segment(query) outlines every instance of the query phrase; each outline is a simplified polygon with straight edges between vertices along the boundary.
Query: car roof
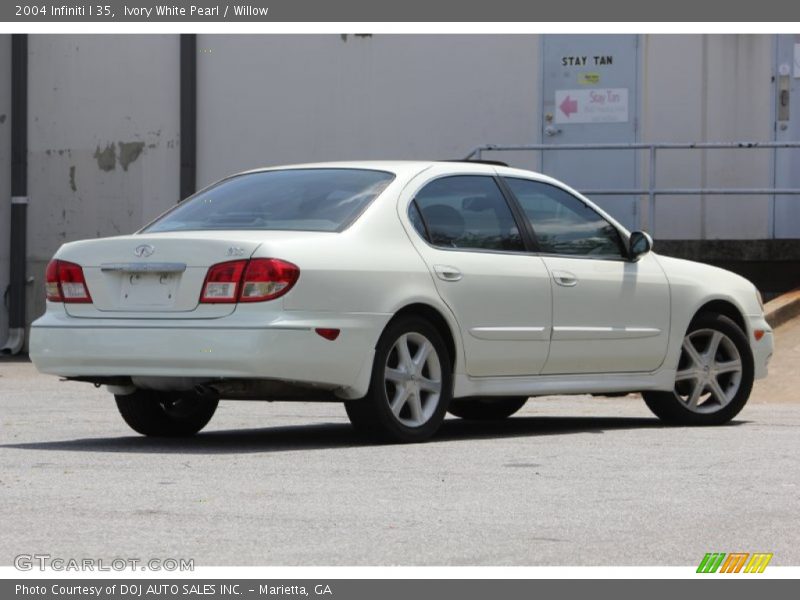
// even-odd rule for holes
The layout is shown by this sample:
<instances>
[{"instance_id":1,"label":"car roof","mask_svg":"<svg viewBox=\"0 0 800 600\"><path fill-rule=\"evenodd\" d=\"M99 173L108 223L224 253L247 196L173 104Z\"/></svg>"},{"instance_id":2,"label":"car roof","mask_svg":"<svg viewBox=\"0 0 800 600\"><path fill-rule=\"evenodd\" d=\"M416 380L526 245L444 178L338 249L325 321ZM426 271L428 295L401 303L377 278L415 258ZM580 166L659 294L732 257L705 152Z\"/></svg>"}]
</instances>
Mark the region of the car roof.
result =
<instances>
[{"instance_id":1,"label":"car roof","mask_svg":"<svg viewBox=\"0 0 800 600\"><path fill-rule=\"evenodd\" d=\"M239 174L259 172L274 170L335 168L344 169L371 169L388 171L400 176L405 176L409 178L435 165L452 165L454 172L463 172L465 166L469 166L477 173L496 173L503 176L513 176L538 179L543 181L556 182L556 180L541 173L516 167L506 166L500 163L464 160L359 160L357 161L337 161L280 165L252 169Z\"/></svg>"},{"instance_id":2,"label":"car roof","mask_svg":"<svg viewBox=\"0 0 800 600\"><path fill-rule=\"evenodd\" d=\"M243 173L261 172L275 170L304 169L369 169L386 171L398 174L414 172L418 172L430 167L436 161L402 160L359 160L357 161L335 161L278 165L258 168L246 171Z\"/></svg>"}]
</instances>

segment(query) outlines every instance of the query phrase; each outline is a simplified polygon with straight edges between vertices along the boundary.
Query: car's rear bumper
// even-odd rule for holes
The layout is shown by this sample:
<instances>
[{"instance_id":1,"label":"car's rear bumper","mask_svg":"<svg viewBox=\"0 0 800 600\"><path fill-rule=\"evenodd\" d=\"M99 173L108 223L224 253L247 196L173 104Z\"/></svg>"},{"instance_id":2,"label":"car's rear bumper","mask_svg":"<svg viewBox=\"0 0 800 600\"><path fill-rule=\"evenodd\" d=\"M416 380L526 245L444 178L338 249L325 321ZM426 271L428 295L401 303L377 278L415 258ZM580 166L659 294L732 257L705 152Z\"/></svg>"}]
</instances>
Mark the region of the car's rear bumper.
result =
<instances>
[{"instance_id":1,"label":"car's rear bumper","mask_svg":"<svg viewBox=\"0 0 800 600\"><path fill-rule=\"evenodd\" d=\"M78 319L50 310L31 326L30 357L39 371L66 377L149 377L271 379L339 388L344 397L357 397L366 393L375 343L389 316L369 314L292 314L264 323L249 323L233 316L220 319L174 321L102 319ZM337 328L342 331L336 340L330 341L317 334L314 328Z\"/></svg>"}]
</instances>

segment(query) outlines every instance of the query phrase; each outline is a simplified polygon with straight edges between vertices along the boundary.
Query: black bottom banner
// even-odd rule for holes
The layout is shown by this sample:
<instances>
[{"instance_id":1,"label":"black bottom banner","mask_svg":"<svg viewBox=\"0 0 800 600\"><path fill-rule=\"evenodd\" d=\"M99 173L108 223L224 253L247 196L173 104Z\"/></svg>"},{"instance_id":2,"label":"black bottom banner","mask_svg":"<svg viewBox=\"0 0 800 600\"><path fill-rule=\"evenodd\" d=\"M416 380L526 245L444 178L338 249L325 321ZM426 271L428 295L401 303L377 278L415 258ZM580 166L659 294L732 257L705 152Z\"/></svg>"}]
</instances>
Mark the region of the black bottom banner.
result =
<instances>
[{"instance_id":1,"label":"black bottom banner","mask_svg":"<svg viewBox=\"0 0 800 600\"><path fill-rule=\"evenodd\" d=\"M369 579L237 580L233 579L203 580L173 579L131 580L111 579L83 580L66 578L62 580L50 579L3 580L0 584L0 598L7 600L77 600L96 599L107 600L145 598L149 600L208 600L222 598L241 600L289 600L300 598L347 600L418 600L437 599L480 600L554 598L646 598L652 600L701 597L706 600L709 594L724 594L727 599L764 597L786 597L797 582L778 579L747 580L739 579L654 580L650 579L622 580L603 579L599 580L506 579L498 580L471 579Z\"/></svg>"}]
</instances>

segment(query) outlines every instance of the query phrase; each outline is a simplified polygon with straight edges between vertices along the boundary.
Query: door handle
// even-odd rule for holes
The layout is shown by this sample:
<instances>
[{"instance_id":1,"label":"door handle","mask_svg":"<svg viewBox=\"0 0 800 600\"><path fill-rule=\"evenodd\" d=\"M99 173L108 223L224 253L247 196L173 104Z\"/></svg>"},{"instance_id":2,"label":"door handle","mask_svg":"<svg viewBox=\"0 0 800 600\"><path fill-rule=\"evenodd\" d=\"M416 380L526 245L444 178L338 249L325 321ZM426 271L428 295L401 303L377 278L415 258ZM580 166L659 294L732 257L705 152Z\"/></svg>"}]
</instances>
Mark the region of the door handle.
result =
<instances>
[{"instance_id":1,"label":"door handle","mask_svg":"<svg viewBox=\"0 0 800 600\"><path fill-rule=\"evenodd\" d=\"M554 279L557 284L566 287L572 287L577 285L578 281L577 276L573 273L566 271L553 271L552 275Z\"/></svg>"},{"instance_id":2,"label":"door handle","mask_svg":"<svg viewBox=\"0 0 800 600\"><path fill-rule=\"evenodd\" d=\"M452 266L442 265L434 265L433 269L439 279L452 282L458 281L462 279L462 273L456 268Z\"/></svg>"},{"instance_id":3,"label":"door handle","mask_svg":"<svg viewBox=\"0 0 800 600\"><path fill-rule=\"evenodd\" d=\"M785 69L778 78L778 92L777 121L790 121L790 97L791 81L789 76L790 70L790 65L782 65Z\"/></svg>"}]
</instances>

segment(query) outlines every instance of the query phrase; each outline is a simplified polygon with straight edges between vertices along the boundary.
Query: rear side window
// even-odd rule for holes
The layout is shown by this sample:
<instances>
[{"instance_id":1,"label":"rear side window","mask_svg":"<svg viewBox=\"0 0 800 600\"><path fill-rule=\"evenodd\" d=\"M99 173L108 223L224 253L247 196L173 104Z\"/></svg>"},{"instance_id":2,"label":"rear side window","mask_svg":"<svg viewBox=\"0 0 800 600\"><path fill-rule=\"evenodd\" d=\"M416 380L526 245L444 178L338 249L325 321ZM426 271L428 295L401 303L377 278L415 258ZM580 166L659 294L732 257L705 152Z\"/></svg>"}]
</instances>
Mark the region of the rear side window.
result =
<instances>
[{"instance_id":1,"label":"rear side window","mask_svg":"<svg viewBox=\"0 0 800 600\"><path fill-rule=\"evenodd\" d=\"M394 178L393 174L381 171L361 169L289 169L242 174L225 180L189 199L147 227L145 232L159 232L193 230L277 230L340 231L352 223L373 199L377 197Z\"/></svg>"},{"instance_id":2,"label":"rear side window","mask_svg":"<svg viewBox=\"0 0 800 600\"><path fill-rule=\"evenodd\" d=\"M542 182L513 178L504 178L519 202L536 235L540 252L552 254L606 256L617 258L623 256L623 248L618 230L593 209L576 197L562 189Z\"/></svg>"},{"instance_id":3,"label":"rear side window","mask_svg":"<svg viewBox=\"0 0 800 600\"><path fill-rule=\"evenodd\" d=\"M452 176L435 180L420 190L412 204L410 216L417 231L433 245L448 248L523 251L522 239L510 209L496 182L491 177L479 176ZM414 214L418 209L419 215Z\"/></svg>"}]
</instances>

